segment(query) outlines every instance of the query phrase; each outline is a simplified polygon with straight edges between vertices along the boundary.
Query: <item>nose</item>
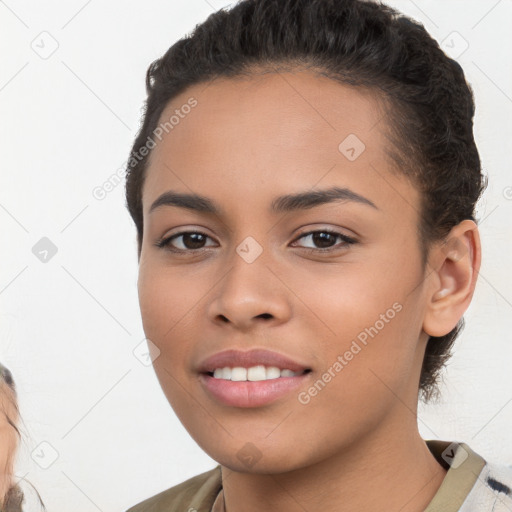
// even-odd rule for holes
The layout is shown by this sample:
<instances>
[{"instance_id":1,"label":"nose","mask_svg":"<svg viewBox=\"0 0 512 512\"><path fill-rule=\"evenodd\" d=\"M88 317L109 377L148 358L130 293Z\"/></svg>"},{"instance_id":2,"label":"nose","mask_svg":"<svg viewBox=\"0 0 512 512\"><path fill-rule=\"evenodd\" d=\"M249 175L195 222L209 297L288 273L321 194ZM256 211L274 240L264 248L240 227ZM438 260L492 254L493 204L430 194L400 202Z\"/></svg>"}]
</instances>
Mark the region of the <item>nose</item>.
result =
<instances>
[{"instance_id":1,"label":"nose","mask_svg":"<svg viewBox=\"0 0 512 512\"><path fill-rule=\"evenodd\" d=\"M286 322L289 318L291 313L290 296L289 289L281 281L275 267L264 252L253 261L245 259L236 252L230 261L231 266L211 295L212 299L207 312L211 320L220 325L229 324L240 330L245 331L255 328L259 325L276 325Z\"/></svg>"}]
</instances>

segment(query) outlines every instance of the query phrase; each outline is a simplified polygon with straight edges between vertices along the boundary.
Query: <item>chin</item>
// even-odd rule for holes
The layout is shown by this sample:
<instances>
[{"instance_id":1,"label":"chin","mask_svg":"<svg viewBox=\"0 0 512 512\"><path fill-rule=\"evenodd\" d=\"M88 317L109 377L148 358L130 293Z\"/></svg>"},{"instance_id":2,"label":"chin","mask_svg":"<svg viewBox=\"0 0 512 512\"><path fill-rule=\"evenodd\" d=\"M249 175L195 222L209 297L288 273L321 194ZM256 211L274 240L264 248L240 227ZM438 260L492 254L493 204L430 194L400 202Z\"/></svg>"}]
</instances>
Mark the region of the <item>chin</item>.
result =
<instances>
[{"instance_id":1,"label":"chin","mask_svg":"<svg viewBox=\"0 0 512 512\"><path fill-rule=\"evenodd\" d=\"M218 446L213 450L202 449L219 464L228 469L239 473L254 474L281 474L300 469L309 465L307 460L295 460L290 458L291 454L280 451L277 453L269 453L269 449L259 450L249 442L239 449L234 450L231 446L225 450L220 450Z\"/></svg>"},{"instance_id":2,"label":"chin","mask_svg":"<svg viewBox=\"0 0 512 512\"><path fill-rule=\"evenodd\" d=\"M254 474L269 475L286 473L301 468L301 466L294 466L289 462L277 461L261 460L251 466L245 464L236 459L229 458L224 461L217 460L218 463L232 471L239 473Z\"/></svg>"}]
</instances>

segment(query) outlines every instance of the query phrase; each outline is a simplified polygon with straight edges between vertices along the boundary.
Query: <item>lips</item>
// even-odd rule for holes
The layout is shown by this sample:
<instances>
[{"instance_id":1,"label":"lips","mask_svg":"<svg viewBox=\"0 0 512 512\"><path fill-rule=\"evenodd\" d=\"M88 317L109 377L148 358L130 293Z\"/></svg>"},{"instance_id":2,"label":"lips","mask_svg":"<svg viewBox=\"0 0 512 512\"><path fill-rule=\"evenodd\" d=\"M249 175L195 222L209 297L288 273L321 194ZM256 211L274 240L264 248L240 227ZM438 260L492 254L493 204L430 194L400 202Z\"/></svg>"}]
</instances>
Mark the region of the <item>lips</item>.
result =
<instances>
[{"instance_id":1,"label":"lips","mask_svg":"<svg viewBox=\"0 0 512 512\"><path fill-rule=\"evenodd\" d=\"M210 398L221 405L242 408L262 407L290 396L293 391L303 386L311 377L312 369L306 365L291 358L275 352L263 349L254 349L246 351L232 349L220 352L209 357L198 365L199 381ZM264 380L250 379L249 373L256 367L264 367L274 373L281 369L281 375ZM249 380L220 377L214 376L214 371L225 370L233 371L237 374L242 373L244 369L248 369Z\"/></svg>"},{"instance_id":2,"label":"lips","mask_svg":"<svg viewBox=\"0 0 512 512\"><path fill-rule=\"evenodd\" d=\"M217 353L203 361L198 366L198 372L205 374L213 373L216 368L232 367L231 368L237 367L248 368L261 365L268 367L276 367L280 369L288 369L294 372L302 372L312 370L309 367L301 363L279 353L263 349L255 349L247 351L243 351L232 349Z\"/></svg>"}]
</instances>

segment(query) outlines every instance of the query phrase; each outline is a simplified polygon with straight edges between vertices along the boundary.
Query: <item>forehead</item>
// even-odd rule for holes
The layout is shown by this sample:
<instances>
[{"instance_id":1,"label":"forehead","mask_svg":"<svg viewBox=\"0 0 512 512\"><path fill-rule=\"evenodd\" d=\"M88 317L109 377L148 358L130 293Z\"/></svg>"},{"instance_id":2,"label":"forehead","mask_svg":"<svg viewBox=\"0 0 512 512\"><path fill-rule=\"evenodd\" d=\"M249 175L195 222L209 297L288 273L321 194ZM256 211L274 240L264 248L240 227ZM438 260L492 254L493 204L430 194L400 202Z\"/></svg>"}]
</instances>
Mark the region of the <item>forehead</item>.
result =
<instances>
[{"instance_id":1,"label":"forehead","mask_svg":"<svg viewBox=\"0 0 512 512\"><path fill-rule=\"evenodd\" d=\"M347 120L352 127L365 131L373 126L382 114L380 106L380 97L374 90L361 87L354 87L338 82L312 71L267 72L260 74L230 78L218 78L210 82L194 85L172 100L166 110L171 113L193 95L197 98L202 108L195 110L203 121L228 111L236 116L242 127L257 120L263 125L279 119L284 123L285 128L290 129L284 114L288 117L290 122L305 122L308 118L310 127L335 130L347 128Z\"/></svg>"},{"instance_id":2,"label":"forehead","mask_svg":"<svg viewBox=\"0 0 512 512\"><path fill-rule=\"evenodd\" d=\"M237 191L252 197L274 195L322 185L338 185L354 187L367 194L384 193L379 175L388 174L389 160L386 154L386 117L382 100L373 90L352 87L311 72L302 71L265 74L233 79L220 79L192 86L171 101L161 114L160 125L164 129L152 152L143 193L144 216L148 213L150 204L158 194L170 188L209 195L207 191L216 191L218 195L228 197ZM396 187L409 187L403 178L386 191L397 199ZM388 181L398 181L389 172Z\"/></svg>"}]
</instances>

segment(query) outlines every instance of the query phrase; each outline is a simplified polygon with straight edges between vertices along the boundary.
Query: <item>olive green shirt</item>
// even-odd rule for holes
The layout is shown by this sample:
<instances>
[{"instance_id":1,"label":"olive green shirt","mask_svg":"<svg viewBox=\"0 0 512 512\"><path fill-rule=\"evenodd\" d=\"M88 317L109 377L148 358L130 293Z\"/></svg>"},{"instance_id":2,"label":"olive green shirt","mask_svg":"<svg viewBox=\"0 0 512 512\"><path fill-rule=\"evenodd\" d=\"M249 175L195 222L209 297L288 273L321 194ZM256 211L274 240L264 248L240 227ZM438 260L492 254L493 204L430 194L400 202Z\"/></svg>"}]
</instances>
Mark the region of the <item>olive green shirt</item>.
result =
<instances>
[{"instance_id":1,"label":"olive green shirt","mask_svg":"<svg viewBox=\"0 0 512 512\"><path fill-rule=\"evenodd\" d=\"M465 444L434 440L427 440L426 444L439 463L448 470L439 489L424 512L512 512L512 467L489 464L484 459ZM130 508L127 512L223 512L221 495L222 485L220 464L213 469L193 477Z\"/></svg>"}]
</instances>

